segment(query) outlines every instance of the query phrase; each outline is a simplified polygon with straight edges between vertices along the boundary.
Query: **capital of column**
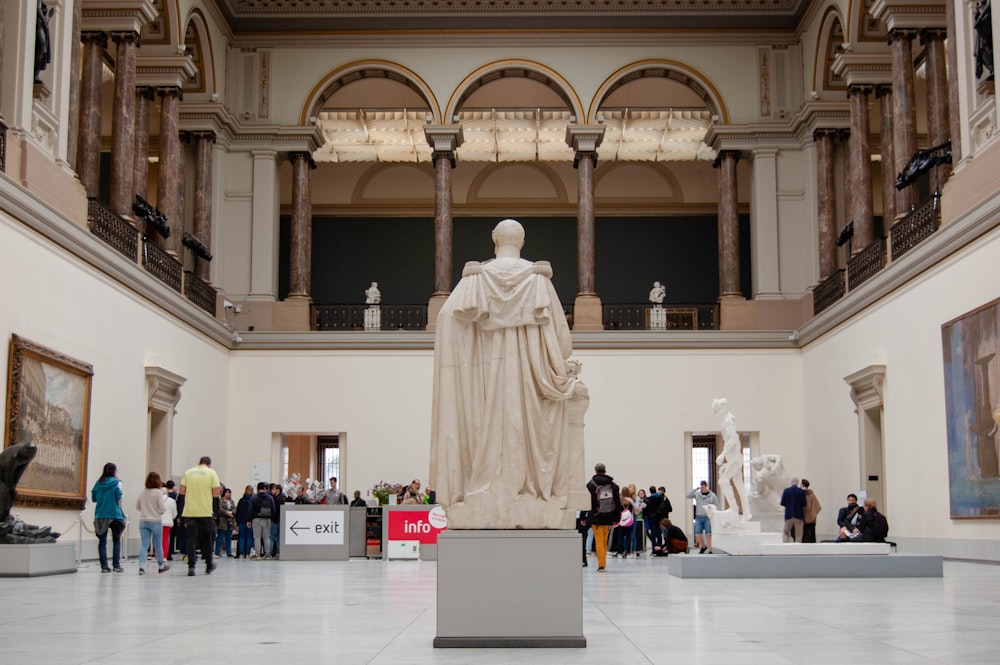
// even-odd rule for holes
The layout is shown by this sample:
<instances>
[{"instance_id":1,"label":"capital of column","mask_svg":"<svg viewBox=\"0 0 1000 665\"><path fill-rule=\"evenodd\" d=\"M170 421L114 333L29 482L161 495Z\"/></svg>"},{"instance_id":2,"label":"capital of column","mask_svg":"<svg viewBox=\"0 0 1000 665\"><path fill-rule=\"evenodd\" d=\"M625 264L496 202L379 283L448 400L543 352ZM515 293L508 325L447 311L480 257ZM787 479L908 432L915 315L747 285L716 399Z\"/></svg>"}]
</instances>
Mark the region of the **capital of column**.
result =
<instances>
[{"instance_id":1,"label":"capital of column","mask_svg":"<svg viewBox=\"0 0 1000 665\"><path fill-rule=\"evenodd\" d=\"M592 151L577 151L574 156L573 167L578 169L580 161L584 159L588 159L592 160L595 166L598 160L598 152L590 150Z\"/></svg>"},{"instance_id":2,"label":"capital of column","mask_svg":"<svg viewBox=\"0 0 1000 665\"><path fill-rule=\"evenodd\" d=\"M719 168L725 159L733 159L735 163L739 161L741 154L739 150L720 150L718 153L716 158L713 163L713 168Z\"/></svg>"},{"instance_id":3,"label":"capital of column","mask_svg":"<svg viewBox=\"0 0 1000 665\"><path fill-rule=\"evenodd\" d=\"M567 127L565 138L567 144L577 153L586 153L595 152L602 142L607 128L603 125L571 125Z\"/></svg>"},{"instance_id":4,"label":"capital of column","mask_svg":"<svg viewBox=\"0 0 1000 665\"><path fill-rule=\"evenodd\" d=\"M155 98L155 88L151 86L136 86L136 96L151 101Z\"/></svg>"},{"instance_id":5,"label":"capital of column","mask_svg":"<svg viewBox=\"0 0 1000 665\"><path fill-rule=\"evenodd\" d=\"M183 101L183 92L180 87L172 86L166 86L162 87L157 87L156 92L159 97L164 98L168 96L176 96L179 101Z\"/></svg>"},{"instance_id":6,"label":"capital of column","mask_svg":"<svg viewBox=\"0 0 1000 665\"><path fill-rule=\"evenodd\" d=\"M316 163L310 153L305 151L294 151L289 153L288 157L290 162L295 163L299 161L305 161L311 170L315 170L317 168ZM213 136L214 141L214 133L210 132Z\"/></svg>"},{"instance_id":7,"label":"capital of column","mask_svg":"<svg viewBox=\"0 0 1000 665\"><path fill-rule=\"evenodd\" d=\"M106 48L108 43L108 34L102 31L81 31L80 38L82 43L96 43L102 47L100 48Z\"/></svg>"},{"instance_id":8,"label":"capital of column","mask_svg":"<svg viewBox=\"0 0 1000 665\"><path fill-rule=\"evenodd\" d=\"M895 41L904 40L911 41L918 36L919 32L917 29L909 28L894 28L888 31L888 36L887 43L891 44Z\"/></svg>"},{"instance_id":9,"label":"capital of column","mask_svg":"<svg viewBox=\"0 0 1000 665\"><path fill-rule=\"evenodd\" d=\"M115 43L128 42L134 43L136 47L141 47L141 37L138 32L130 31L116 31L110 33L111 38Z\"/></svg>"},{"instance_id":10,"label":"capital of column","mask_svg":"<svg viewBox=\"0 0 1000 665\"><path fill-rule=\"evenodd\" d=\"M886 95L892 95L893 87L891 83L882 83L875 86L875 93L876 99L880 99Z\"/></svg>"},{"instance_id":11,"label":"capital of column","mask_svg":"<svg viewBox=\"0 0 1000 665\"><path fill-rule=\"evenodd\" d=\"M925 28L919 31L919 35L921 44L924 45L932 41L944 41L947 37L947 28L933 27L935 28Z\"/></svg>"},{"instance_id":12,"label":"capital of column","mask_svg":"<svg viewBox=\"0 0 1000 665\"><path fill-rule=\"evenodd\" d=\"M838 128L816 128L813 133L813 140L817 141L822 138L827 138L832 141L840 138L845 130Z\"/></svg>"},{"instance_id":13,"label":"capital of column","mask_svg":"<svg viewBox=\"0 0 1000 665\"><path fill-rule=\"evenodd\" d=\"M449 152L453 153L461 146L464 141L464 133L461 125L424 125L424 131L425 139L434 152Z\"/></svg>"},{"instance_id":14,"label":"capital of column","mask_svg":"<svg viewBox=\"0 0 1000 665\"><path fill-rule=\"evenodd\" d=\"M875 86L870 84L854 84L847 87L847 94L848 98L856 94L861 94L868 95L875 91Z\"/></svg>"},{"instance_id":15,"label":"capital of column","mask_svg":"<svg viewBox=\"0 0 1000 665\"><path fill-rule=\"evenodd\" d=\"M433 164L437 164L438 160L443 159L448 160L453 170L456 166L456 156L454 151L444 150L436 150L432 152L431 160Z\"/></svg>"}]
</instances>

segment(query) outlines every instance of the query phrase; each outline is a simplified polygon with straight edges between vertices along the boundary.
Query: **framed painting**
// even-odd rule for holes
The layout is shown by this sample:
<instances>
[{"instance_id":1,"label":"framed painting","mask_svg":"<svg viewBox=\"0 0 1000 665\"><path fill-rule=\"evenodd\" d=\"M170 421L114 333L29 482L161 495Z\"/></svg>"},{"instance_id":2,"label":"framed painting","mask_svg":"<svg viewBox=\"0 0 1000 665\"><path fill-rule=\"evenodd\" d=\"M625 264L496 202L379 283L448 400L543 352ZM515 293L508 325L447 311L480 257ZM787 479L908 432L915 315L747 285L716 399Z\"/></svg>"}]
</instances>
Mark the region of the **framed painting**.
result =
<instances>
[{"instance_id":1,"label":"framed painting","mask_svg":"<svg viewBox=\"0 0 1000 665\"><path fill-rule=\"evenodd\" d=\"M978 308L942 326L950 498L950 514L953 519L972 518L1000 518L1000 298Z\"/></svg>"},{"instance_id":2,"label":"framed painting","mask_svg":"<svg viewBox=\"0 0 1000 665\"><path fill-rule=\"evenodd\" d=\"M89 418L93 369L90 365L66 356L16 335L12 335L8 368L5 447L28 441L34 442L38 449L37 454L24 473L17 488L16 504L25 506L82 510L86 499L85 489L89 428Z\"/></svg>"}]
</instances>

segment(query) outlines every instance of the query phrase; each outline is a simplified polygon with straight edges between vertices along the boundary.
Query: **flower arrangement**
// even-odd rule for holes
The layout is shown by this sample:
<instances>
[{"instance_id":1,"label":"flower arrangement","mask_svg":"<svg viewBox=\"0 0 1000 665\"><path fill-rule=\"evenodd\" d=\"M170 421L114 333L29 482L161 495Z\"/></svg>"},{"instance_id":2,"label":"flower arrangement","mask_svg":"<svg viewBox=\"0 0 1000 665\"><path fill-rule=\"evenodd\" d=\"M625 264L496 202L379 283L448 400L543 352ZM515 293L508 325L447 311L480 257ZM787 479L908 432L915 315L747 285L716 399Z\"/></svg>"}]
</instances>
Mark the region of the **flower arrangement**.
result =
<instances>
[{"instance_id":1,"label":"flower arrangement","mask_svg":"<svg viewBox=\"0 0 1000 665\"><path fill-rule=\"evenodd\" d=\"M377 498L380 506L388 504L390 494L391 495L398 495L403 488L402 484L390 484L383 481L379 481L369 490L368 494Z\"/></svg>"}]
</instances>

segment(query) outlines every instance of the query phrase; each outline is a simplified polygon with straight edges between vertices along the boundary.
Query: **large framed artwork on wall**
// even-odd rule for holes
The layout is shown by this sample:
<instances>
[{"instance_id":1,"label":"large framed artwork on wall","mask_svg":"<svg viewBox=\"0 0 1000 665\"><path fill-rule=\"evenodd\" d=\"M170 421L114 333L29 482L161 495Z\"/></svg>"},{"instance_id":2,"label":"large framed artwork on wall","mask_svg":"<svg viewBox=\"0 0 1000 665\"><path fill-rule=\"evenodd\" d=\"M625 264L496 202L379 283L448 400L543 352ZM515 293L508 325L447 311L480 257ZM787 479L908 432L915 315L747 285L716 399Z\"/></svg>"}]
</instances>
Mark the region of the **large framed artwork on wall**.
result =
<instances>
[{"instance_id":1,"label":"large framed artwork on wall","mask_svg":"<svg viewBox=\"0 0 1000 665\"><path fill-rule=\"evenodd\" d=\"M17 505L80 510L84 508L92 376L94 370L89 364L76 360L16 335L12 335L8 368L5 447L29 441L37 446L38 452L23 474L17 488Z\"/></svg>"},{"instance_id":2,"label":"large framed artwork on wall","mask_svg":"<svg viewBox=\"0 0 1000 665\"><path fill-rule=\"evenodd\" d=\"M950 491L950 513L952 518L1000 518L1000 298L978 308L942 326Z\"/></svg>"}]
</instances>

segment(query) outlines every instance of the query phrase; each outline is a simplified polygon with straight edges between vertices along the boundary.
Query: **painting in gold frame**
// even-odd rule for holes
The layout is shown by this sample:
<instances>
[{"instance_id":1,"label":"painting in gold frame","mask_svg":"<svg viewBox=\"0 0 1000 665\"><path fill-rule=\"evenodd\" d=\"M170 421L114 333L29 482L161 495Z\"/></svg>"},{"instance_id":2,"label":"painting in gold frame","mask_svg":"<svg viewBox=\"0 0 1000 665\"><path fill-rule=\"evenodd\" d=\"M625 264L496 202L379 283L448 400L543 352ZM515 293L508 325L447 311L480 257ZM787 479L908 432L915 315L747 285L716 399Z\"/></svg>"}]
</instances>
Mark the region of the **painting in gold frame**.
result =
<instances>
[{"instance_id":1,"label":"painting in gold frame","mask_svg":"<svg viewBox=\"0 0 1000 665\"><path fill-rule=\"evenodd\" d=\"M89 419L93 370L92 366L13 334L10 343L8 370L5 447L28 441L33 441L38 448L37 455L25 471L17 487L17 505L36 507L82 510L85 504L85 489L89 435Z\"/></svg>"}]
</instances>

